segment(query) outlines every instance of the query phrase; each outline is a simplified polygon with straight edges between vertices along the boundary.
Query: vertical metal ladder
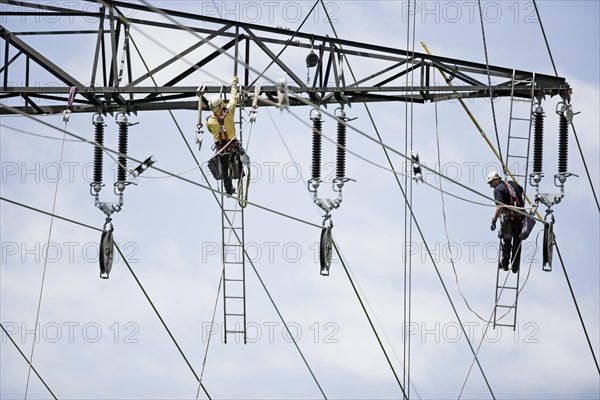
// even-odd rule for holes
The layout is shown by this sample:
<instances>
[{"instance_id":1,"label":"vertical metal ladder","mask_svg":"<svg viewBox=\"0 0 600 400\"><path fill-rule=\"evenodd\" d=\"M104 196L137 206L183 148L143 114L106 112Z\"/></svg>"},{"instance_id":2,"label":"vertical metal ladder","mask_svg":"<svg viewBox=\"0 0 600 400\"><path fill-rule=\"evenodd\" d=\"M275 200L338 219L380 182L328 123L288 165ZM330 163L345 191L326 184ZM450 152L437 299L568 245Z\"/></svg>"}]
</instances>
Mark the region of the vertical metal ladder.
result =
<instances>
[{"instance_id":1,"label":"vertical metal ladder","mask_svg":"<svg viewBox=\"0 0 600 400\"><path fill-rule=\"evenodd\" d=\"M224 336L224 343L227 343L228 334L242 335L244 344L247 344L245 264L244 207L240 206L237 197L238 193L231 196L225 195L223 181L221 181L222 229L222 260L223 270L222 274L223 284ZM238 127L238 141L242 143L243 106L239 108L239 121L235 122ZM236 190L240 191L244 188L233 184Z\"/></svg>"},{"instance_id":2,"label":"vertical metal ladder","mask_svg":"<svg viewBox=\"0 0 600 400\"><path fill-rule=\"evenodd\" d=\"M535 73L531 79L515 81L515 71L513 70L511 85L510 107L506 155L505 159L505 179L513 179L523 187L523 194L525 198L527 189L529 165L530 144L532 121L532 109L535 96ZM506 272L500 268L496 268L497 272L495 298L495 306L493 316L493 327L504 326L514 329L516 328L520 273L521 269L515 274L510 271ZM531 95L529 99L515 98L514 91L516 85L530 87ZM527 116L516 116L515 104L527 104ZM505 318L509 319L508 322L498 322ZM516 163L517 167L514 171L511 167ZM508 173L509 169L512 173L512 178ZM501 247L499 253L499 261L501 256Z\"/></svg>"},{"instance_id":3,"label":"vertical metal ladder","mask_svg":"<svg viewBox=\"0 0 600 400\"><path fill-rule=\"evenodd\" d=\"M242 335L244 343L246 345L246 306L244 232L244 208L239 207L236 196L229 197L221 194L222 206L222 260L223 270L222 277L223 281L224 339L225 344L229 334Z\"/></svg>"}]
</instances>

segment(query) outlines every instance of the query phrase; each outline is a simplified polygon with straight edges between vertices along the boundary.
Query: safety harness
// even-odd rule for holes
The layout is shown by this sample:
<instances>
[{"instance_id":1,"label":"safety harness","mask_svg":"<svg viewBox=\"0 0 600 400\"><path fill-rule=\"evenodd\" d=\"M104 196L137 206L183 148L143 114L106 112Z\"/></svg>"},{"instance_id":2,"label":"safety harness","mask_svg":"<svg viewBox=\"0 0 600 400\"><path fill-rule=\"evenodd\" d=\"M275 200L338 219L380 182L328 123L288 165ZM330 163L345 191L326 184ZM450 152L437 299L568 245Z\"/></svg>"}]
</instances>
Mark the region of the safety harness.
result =
<instances>
[{"instance_id":1,"label":"safety harness","mask_svg":"<svg viewBox=\"0 0 600 400\"><path fill-rule=\"evenodd\" d=\"M523 207L524 204L521 202L519 196L518 197L514 188L510 183L511 182L506 181L505 184L508 190L509 194L509 205L516 207ZM514 209L508 209L508 215L510 221L514 221L516 218L521 219L524 217L520 214L515 212Z\"/></svg>"}]
</instances>

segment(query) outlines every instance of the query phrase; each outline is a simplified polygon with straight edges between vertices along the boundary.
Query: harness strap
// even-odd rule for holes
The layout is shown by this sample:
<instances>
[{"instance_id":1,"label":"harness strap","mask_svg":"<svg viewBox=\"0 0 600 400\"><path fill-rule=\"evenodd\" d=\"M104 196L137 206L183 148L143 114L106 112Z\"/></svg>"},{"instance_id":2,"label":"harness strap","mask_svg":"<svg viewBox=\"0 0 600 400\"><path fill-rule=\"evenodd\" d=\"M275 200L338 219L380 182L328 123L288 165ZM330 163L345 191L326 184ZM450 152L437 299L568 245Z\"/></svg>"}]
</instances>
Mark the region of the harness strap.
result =
<instances>
[{"instance_id":1,"label":"harness strap","mask_svg":"<svg viewBox=\"0 0 600 400\"><path fill-rule=\"evenodd\" d=\"M520 206L518 197L514 188L510 183L510 182L506 181L505 184L509 192L510 200L510 205L516 207L522 207ZM515 218L516 214L511 208L508 212L510 220L512 220Z\"/></svg>"},{"instance_id":2,"label":"harness strap","mask_svg":"<svg viewBox=\"0 0 600 400\"><path fill-rule=\"evenodd\" d=\"M203 131L202 115L203 103L203 98L205 89L204 85L197 89L198 103L198 119L196 133L196 142L199 146L199 151L201 148L203 137L202 138Z\"/></svg>"}]
</instances>

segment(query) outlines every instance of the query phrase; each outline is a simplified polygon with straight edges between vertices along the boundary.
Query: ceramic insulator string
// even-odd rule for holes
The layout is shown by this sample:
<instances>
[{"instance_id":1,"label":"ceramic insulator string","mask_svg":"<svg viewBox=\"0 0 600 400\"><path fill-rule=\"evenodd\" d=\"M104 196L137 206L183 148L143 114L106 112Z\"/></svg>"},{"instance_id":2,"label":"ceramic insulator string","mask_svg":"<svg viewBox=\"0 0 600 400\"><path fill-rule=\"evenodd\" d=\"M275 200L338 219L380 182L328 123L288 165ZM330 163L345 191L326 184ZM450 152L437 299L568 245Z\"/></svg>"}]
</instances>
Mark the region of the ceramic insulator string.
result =
<instances>
[{"instance_id":1,"label":"ceramic insulator string","mask_svg":"<svg viewBox=\"0 0 600 400\"><path fill-rule=\"evenodd\" d=\"M96 146L94 148L94 179L93 183L95 192L99 192L102 184L103 166L103 148ZM95 128L95 139L96 143L100 146L104 146L104 122L103 117L99 116L94 122Z\"/></svg>"},{"instance_id":2,"label":"ceramic insulator string","mask_svg":"<svg viewBox=\"0 0 600 400\"><path fill-rule=\"evenodd\" d=\"M319 117L312 117L313 124L312 133L312 180L316 181L320 180L321 176L321 157L322 139L321 135L322 129L322 119Z\"/></svg>"},{"instance_id":3,"label":"ceramic insulator string","mask_svg":"<svg viewBox=\"0 0 600 400\"><path fill-rule=\"evenodd\" d=\"M345 176L346 158L345 160L346 152L346 126L340 119L337 126L337 147L336 170L336 177L339 179L343 179Z\"/></svg>"},{"instance_id":4,"label":"ceramic insulator string","mask_svg":"<svg viewBox=\"0 0 600 400\"><path fill-rule=\"evenodd\" d=\"M119 152L118 163L118 182L122 183L125 182L127 170L127 158L128 136L128 126L127 122L119 122L119 139L118 148Z\"/></svg>"},{"instance_id":5,"label":"ceramic insulator string","mask_svg":"<svg viewBox=\"0 0 600 400\"><path fill-rule=\"evenodd\" d=\"M558 169L558 173L562 174L567 172L568 160L568 122L564 115L561 112L559 115L559 136Z\"/></svg>"},{"instance_id":6,"label":"ceramic insulator string","mask_svg":"<svg viewBox=\"0 0 600 400\"><path fill-rule=\"evenodd\" d=\"M534 123L533 164L533 174L541 174L543 161L542 157L543 153L543 133L544 125L543 127L544 119L543 121L544 116L543 111L534 111Z\"/></svg>"}]
</instances>

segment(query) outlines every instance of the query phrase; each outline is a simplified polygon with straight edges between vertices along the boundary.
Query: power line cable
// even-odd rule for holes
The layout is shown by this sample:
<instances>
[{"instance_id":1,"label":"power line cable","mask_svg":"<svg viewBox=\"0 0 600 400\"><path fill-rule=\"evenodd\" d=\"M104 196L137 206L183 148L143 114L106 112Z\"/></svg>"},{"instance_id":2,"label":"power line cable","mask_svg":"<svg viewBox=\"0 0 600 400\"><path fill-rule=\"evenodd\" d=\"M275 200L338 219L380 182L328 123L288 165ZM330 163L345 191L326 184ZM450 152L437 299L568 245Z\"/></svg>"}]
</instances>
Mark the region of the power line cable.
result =
<instances>
[{"instance_id":1,"label":"power line cable","mask_svg":"<svg viewBox=\"0 0 600 400\"><path fill-rule=\"evenodd\" d=\"M369 323L379 344L382 349L387 362L397 382L400 387L403 394L403 399L408 399L407 395L405 391L404 387L400 381L391 361L382 343L378 333L371 319L359 294L355 285L345 264L344 259L335 241L333 241L334 247L354 291L366 317L367 317Z\"/></svg>"},{"instance_id":2,"label":"power line cable","mask_svg":"<svg viewBox=\"0 0 600 400\"><path fill-rule=\"evenodd\" d=\"M118 152L105 146L100 145L94 141L88 140L80 136L64 130L26 113L12 107L7 106L0 103L0 107L8 110L14 113L20 114L39 123L57 130L63 132L81 141L102 149L116 155L122 155ZM248 201L247 203L265 211L311 226L321 228L321 226L286 213L255 203ZM215 193L222 193L218 190L214 189L211 187L181 176L179 176L171 172L158 167L155 164L150 167L164 174L166 174L193 185ZM137 163L143 162L127 155L126 158Z\"/></svg>"},{"instance_id":3,"label":"power line cable","mask_svg":"<svg viewBox=\"0 0 600 400\"><path fill-rule=\"evenodd\" d=\"M497 311L498 303L501 296L506 285L506 283L511 273L507 273L500 292L495 300L494 306L490 316L486 322L486 326L482 334L482 337L477 348L476 353L478 355L490 326L492 322L491 320L493 316ZM540 230L536 237L536 248L532 257L530 263L526 279L522 286L518 291L515 301L511 306L516 307L518 297L524 288L528 281L532 267L534 257L537 252L537 244L539 240L540 235L544 230ZM471 363L466 376L464 380L460 391L458 396L458 400L460 400L469 378L476 358L474 358ZM506 313L496 320L500 320L508 315L511 311L510 312L510 308ZM514 262L512 259L510 266L511 269ZM519 249L522 245L522 241L519 245Z\"/></svg>"},{"instance_id":4,"label":"power line cable","mask_svg":"<svg viewBox=\"0 0 600 400\"><path fill-rule=\"evenodd\" d=\"M571 295L579 318L589 347L597 369L600 375L600 367L591 342L588 332L586 327L577 301L569 278L566 269L565 265L558 247L558 243L556 241L554 242L561 265L564 274L568 285L569 290Z\"/></svg>"},{"instance_id":5,"label":"power line cable","mask_svg":"<svg viewBox=\"0 0 600 400\"><path fill-rule=\"evenodd\" d=\"M48 255L52 234L54 219L54 217L51 217L49 226L48 235L44 259L44 264L41 281L34 328L33 342L32 344L30 356L30 361L33 362L34 356L35 344L37 340L37 331L42 303L45 280L47 269ZM61 147L58 168L58 178L55 184L52 209L52 214L55 213L59 184L62 173L62 164L64 152L64 147L65 143L67 122L65 120L65 128L63 134L63 139L61 143ZM27 399L32 367L30 362L28 370L24 398Z\"/></svg>"},{"instance_id":6,"label":"power line cable","mask_svg":"<svg viewBox=\"0 0 600 400\"><path fill-rule=\"evenodd\" d=\"M450 296L442 277L430 251L429 247L426 241L423 233L417 221L412 208L409 203L408 209L409 207L411 217L414 221L418 231L426 247L427 251L442 285L456 317L460 323L463 334L467 337L465 330L459 315ZM487 378L471 344L467 338L467 342L473 354L489 390L493 398L495 397L487 379ZM409 158L386 145L380 140L378 141L384 149L389 149L407 159ZM397 178L397 181L403 196L406 204L408 203L407 194ZM373 141L378 142L376 140L361 132L360 133ZM391 161L388 156L388 160L391 165ZM332 25L331 20L329 17L330 25ZM424 167L426 169L431 170L430 168ZM371 116L374 126L375 124ZM465 185L460 184L461 186ZM387 150L386 155L387 157Z\"/></svg>"},{"instance_id":7,"label":"power line cable","mask_svg":"<svg viewBox=\"0 0 600 400\"><path fill-rule=\"evenodd\" d=\"M138 285L165 329L189 367L197 380L200 381L195 371L189 362L183 351L174 337L158 310L155 306L148 294L131 267L125 256L121 251L116 242L115 241L115 246ZM102 231L102 230L93 226L68 218L36 208L20 202L5 198L0 196L0 200L43 214L49 215L53 218L59 219L68 222L96 231ZM203 386L203 388L208 398L210 399L210 397Z\"/></svg>"},{"instance_id":8,"label":"power line cable","mask_svg":"<svg viewBox=\"0 0 600 400\"><path fill-rule=\"evenodd\" d=\"M124 255L116 242L115 241L114 245L117 250L119 254L122 258L131 274L146 298L155 313L179 352L183 358L196 379L199 383L208 399L212 399L211 398L203 384L175 338L168 327L166 323L143 286Z\"/></svg>"},{"instance_id":9,"label":"power line cable","mask_svg":"<svg viewBox=\"0 0 600 400\"><path fill-rule=\"evenodd\" d=\"M600 213L600 203L594 187L593 183L582 148L580 144L578 136L575 129L574 123L572 120L570 124L572 126L573 132L584 167L596 204L598 210ZM558 77L558 73L549 44L542 22L541 18L537 4L535 0L533 0L533 3L540 26L546 46L554 71L556 77Z\"/></svg>"},{"instance_id":10,"label":"power line cable","mask_svg":"<svg viewBox=\"0 0 600 400\"><path fill-rule=\"evenodd\" d=\"M396 352L393 345L391 341L387 335L372 306L371 306L367 296L356 279L356 277L354 277L355 284L358 290L362 295L364 301L370 310L375 321L379 326L379 327L382 332L384 337L392 349L397 361L403 364ZM267 108L267 111L282 142L292 162L296 163L296 162L282 134L271 115L271 114ZM413 383L409 381L410 385L417 394L417 398L421 398L419 393ZM353 275L351 270L348 265L348 270L352 276ZM302 176L303 183L307 184L307 183ZM380 348L385 352L385 346ZM314 209L318 212L317 208ZM367 319L369 316L367 313ZM310 196L310 193L307 194Z\"/></svg>"},{"instance_id":11,"label":"power line cable","mask_svg":"<svg viewBox=\"0 0 600 400\"><path fill-rule=\"evenodd\" d=\"M345 121L340 121L345 125L371 141L388 149L392 152L410 161L410 157L385 144L380 140L375 139L366 133L350 124ZM146 6L155 12L159 13L182 29L186 31L201 40L205 40L205 38L192 30L188 27L180 24L177 20L166 14L164 10L153 7L144 0L141 0ZM495 200L485 195L426 166L422 164L422 168L431 172L489 200L493 201ZM207 43L218 51L249 69L251 71L258 72L248 64L241 60L229 54L224 50L209 42ZM176 56L178 55L171 49L144 32L140 30L140 33L164 50ZM319 107L312 102L301 97L296 96L293 92L288 95L303 104L312 107ZM325 110L321 110L321 113L328 116L336 121L338 120L333 114ZM294 112L290 111L291 114L303 123L310 127L307 122L298 117ZM386 168L364 158L358 157L380 168L386 169ZM221 79L203 70L206 74L223 83ZM196 67L185 59L181 59L193 67ZM122 16L123 19L127 21L126 17ZM272 83L276 82L267 78ZM277 103L271 102L274 106ZM323 135L328 140L332 140L328 138Z\"/></svg>"},{"instance_id":12,"label":"power line cable","mask_svg":"<svg viewBox=\"0 0 600 400\"><path fill-rule=\"evenodd\" d=\"M194 155L197 165L181 172L173 173L160 176L151 176L141 175L137 178L154 179L158 179L175 178L189 173L193 171L198 170L203 173L204 180L207 181L208 186L212 188L205 173L203 172L202 167ZM437 191L462 201L477 205L488 207L496 207L496 205L478 202L462 197L447 191L446 190L440 191L440 188L423 180L422 183ZM38 135L30 131L24 130L11 126L0 124L0 126L25 134L53 140L62 140L51 136ZM384 169L402 177L406 176L412 179L416 178L412 175L405 174L383 167ZM349 150L348 153L368 163L369 160ZM115 163L120 165L117 159L108 151L104 150L104 153L112 159ZM78 139L66 139L66 141L81 143L86 143ZM178 123L176 123L181 135L184 135ZM267 110L272 120L272 117L268 109ZM280 139L282 138L280 130L279 132ZM290 155L288 147L288 155ZM183 137L186 144L185 137Z\"/></svg>"},{"instance_id":13,"label":"power line cable","mask_svg":"<svg viewBox=\"0 0 600 400\"><path fill-rule=\"evenodd\" d=\"M275 309L284 326L309 370L324 398L326 397L321 387L301 350L300 349L297 343L280 311L257 270L252 260L244 248L244 254L248 259L267 295ZM117 247L119 253L125 261L136 282L142 291L171 338L195 376L198 381L200 380L189 362L160 315L143 286L131 268L121 250ZM101 229L64 217L50 213L34 207L12 200L0 196L0 200L34 211L44 214L53 216L56 218L82 226L97 231L101 231Z\"/></svg>"},{"instance_id":14,"label":"power line cable","mask_svg":"<svg viewBox=\"0 0 600 400\"><path fill-rule=\"evenodd\" d=\"M571 283L558 248L558 244L555 237L554 239L557 251L566 280L581 323L597 369L600 375L600 367L592 346L592 345L577 302L575 296ZM582 160L598 210L600 211L600 206L589 171L575 128L573 121L571 121L571 125ZM558 76L557 70L543 25L536 0L532 0L540 26L551 62L556 76Z\"/></svg>"},{"instance_id":15,"label":"power line cable","mask_svg":"<svg viewBox=\"0 0 600 400\"><path fill-rule=\"evenodd\" d=\"M494 102L494 97L493 90L491 82L491 77L489 68L489 64L487 46L484 25L483 13L482 11L481 0L478 0L478 5L480 17L482 38L483 38L483 44L485 56L488 84L490 96L490 100L493 120L495 133L498 149L500 160L502 160L502 153L499 138ZM506 173L506 169L504 172ZM504 169L504 163L503 166Z\"/></svg>"},{"instance_id":16,"label":"power line cable","mask_svg":"<svg viewBox=\"0 0 600 400\"><path fill-rule=\"evenodd\" d=\"M542 22L538 8L535 0L532 0L538 20L540 24L540 26L546 46L552 65L555 75L558 76L558 74L557 70L549 44Z\"/></svg>"},{"instance_id":17,"label":"power line cable","mask_svg":"<svg viewBox=\"0 0 600 400\"><path fill-rule=\"evenodd\" d=\"M248 255L245 248L243 250L243 256L247 257L259 280L282 322L293 342L296 348L304 362L324 398L326 397L317 379L297 343L295 338L291 333L284 319L274 301L250 257ZM199 163L194 153L185 138L184 134L172 113L170 114L177 127L179 132L189 151L199 167ZM212 189L212 186L208 183L208 188L213 192L213 196L219 205L220 208L224 207L216 195L217 191ZM231 230L235 235L238 240L240 240L238 234L235 230ZM207 182L206 176L203 170L199 168L203 176ZM302 221L304 222L310 225L318 226L306 221ZM232 225L232 221L229 221L229 216L225 215L227 219ZM246 200L245 204L254 204ZM208 352L208 343L206 352ZM303 220L298 219L299 222ZM139 55L142 57L140 52ZM204 362L203 367L204 369Z\"/></svg>"},{"instance_id":18,"label":"power line cable","mask_svg":"<svg viewBox=\"0 0 600 400\"><path fill-rule=\"evenodd\" d=\"M26 361L32 371L33 370L36 375L40 380L54 399L57 400L56 396L38 372L31 362L19 347L15 341L5 328L3 324L0 323L0 326L2 330L6 335L25 361Z\"/></svg>"}]
</instances>

